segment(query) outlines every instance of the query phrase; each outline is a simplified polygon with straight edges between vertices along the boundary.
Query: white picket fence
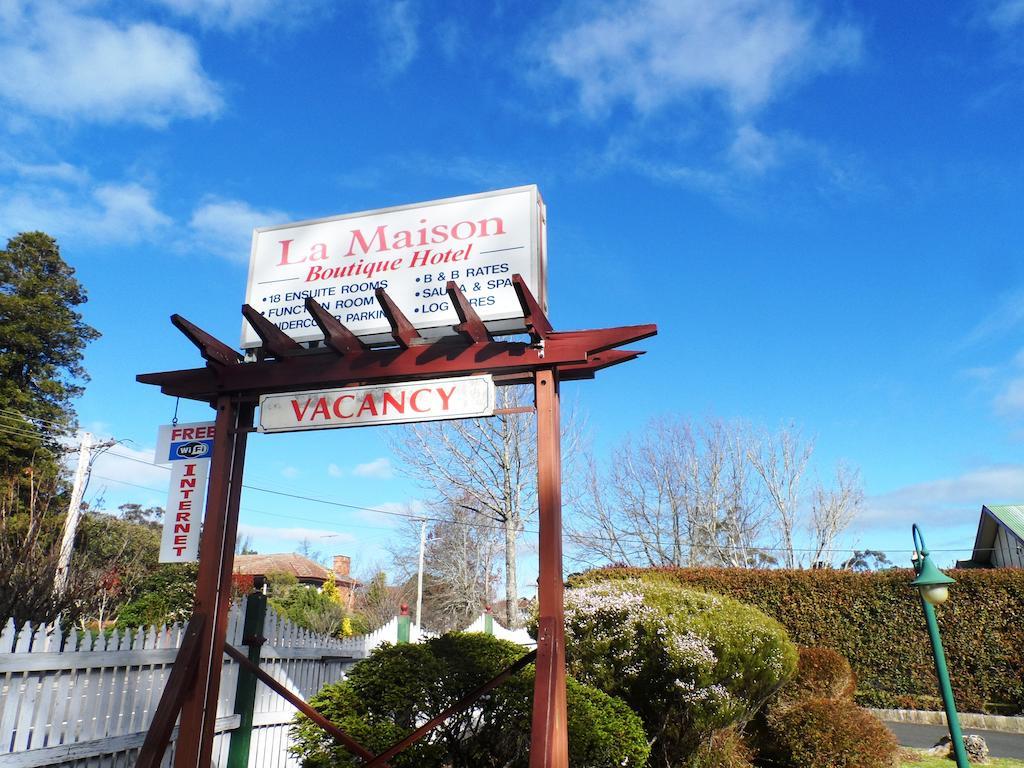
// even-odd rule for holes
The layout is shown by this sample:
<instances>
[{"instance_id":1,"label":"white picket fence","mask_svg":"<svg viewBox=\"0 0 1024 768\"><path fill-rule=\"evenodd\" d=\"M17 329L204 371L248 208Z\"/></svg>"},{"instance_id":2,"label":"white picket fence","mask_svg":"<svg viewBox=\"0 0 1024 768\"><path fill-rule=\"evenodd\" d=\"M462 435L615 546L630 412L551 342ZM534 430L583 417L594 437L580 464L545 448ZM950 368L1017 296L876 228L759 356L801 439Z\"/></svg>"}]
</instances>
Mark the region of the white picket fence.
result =
<instances>
[{"instance_id":1,"label":"white picket fence","mask_svg":"<svg viewBox=\"0 0 1024 768\"><path fill-rule=\"evenodd\" d=\"M59 629L26 625L17 632L12 620L0 632L0 768L33 768L37 766L72 766L76 768L127 768L134 764L184 633L182 626L156 627L95 637L62 636ZM325 684L342 679L346 668L385 642L398 642L398 617L371 634L338 640L312 634L276 614L268 606L263 635L267 638L261 649L260 667L307 701ZM248 768L291 768L299 763L287 753L289 742L288 727L296 709L264 685L257 686ZM225 657L214 742L214 766L226 766L231 732L238 727L240 718L233 713L238 666ZM226 642L241 648L244 606L231 607ZM493 622L495 636L533 643L525 632L509 638L509 631ZM409 641L418 642L429 635L413 623ZM481 615L466 631L483 631L485 618ZM174 746L167 751L163 765L171 765Z\"/></svg>"}]
</instances>

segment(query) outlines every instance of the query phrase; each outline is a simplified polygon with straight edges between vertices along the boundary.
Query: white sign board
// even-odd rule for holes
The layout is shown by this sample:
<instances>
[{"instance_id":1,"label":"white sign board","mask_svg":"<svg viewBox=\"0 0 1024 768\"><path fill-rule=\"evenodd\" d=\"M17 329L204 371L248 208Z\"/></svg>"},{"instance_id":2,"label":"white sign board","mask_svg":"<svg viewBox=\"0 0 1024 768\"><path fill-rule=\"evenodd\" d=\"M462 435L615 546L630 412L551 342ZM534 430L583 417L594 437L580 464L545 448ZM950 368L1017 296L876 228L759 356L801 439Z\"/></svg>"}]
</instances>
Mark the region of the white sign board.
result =
<instances>
[{"instance_id":1,"label":"white sign board","mask_svg":"<svg viewBox=\"0 0 1024 768\"><path fill-rule=\"evenodd\" d=\"M278 432L376 425L490 416L494 414L495 400L494 382L490 374L415 382L292 393L265 395L260 398L259 417L259 432Z\"/></svg>"},{"instance_id":2,"label":"white sign board","mask_svg":"<svg viewBox=\"0 0 1024 768\"><path fill-rule=\"evenodd\" d=\"M388 323L374 293L382 287L424 336L442 335L459 321L444 288L450 279L457 283L484 322L493 332L516 332L523 329L523 315L511 278L519 272L542 307L546 310L545 214L543 202L536 185L256 229L253 238L246 301L297 342L321 340L322 334L303 304L308 296L315 299L349 329L369 342L390 340ZM248 349L262 344L247 322L243 323L241 346Z\"/></svg>"},{"instance_id":3,"label":"white sign board","mask_svg":"<svg viewBox=\"0 0 1024 768\"><path fill-rule=\"evenodd\" d=\"M168 500L165 510L159 560L163 563L197 561L203 507L215 433L215 421L165 425L159 428L155 458L156 464L171 464L172 471Z\"/></svg>"}]
</instances>

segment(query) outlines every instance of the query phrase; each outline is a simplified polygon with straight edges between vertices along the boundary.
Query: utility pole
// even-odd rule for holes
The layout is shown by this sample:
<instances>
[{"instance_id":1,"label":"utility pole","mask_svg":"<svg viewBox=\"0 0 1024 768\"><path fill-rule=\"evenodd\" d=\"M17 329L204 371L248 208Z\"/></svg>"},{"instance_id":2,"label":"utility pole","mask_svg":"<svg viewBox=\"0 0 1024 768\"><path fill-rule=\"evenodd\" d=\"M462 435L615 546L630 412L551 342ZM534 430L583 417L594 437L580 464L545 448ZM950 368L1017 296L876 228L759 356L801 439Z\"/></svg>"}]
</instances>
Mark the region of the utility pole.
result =
<instances>
[{"instance_id":1,"label":"utility pole","mask_svg":"<svg viewBox=\"0 0 1024 768\"><path fill-rule=\"evenodd\" d=\"M426 519L421 519L421 529L418 568L417 596L416 613L416 623L419 630L422 626L421 621L423 587L424 562L426 535Z\"/></svg>"},{"instance_id":2,"label":"utility pole","mask_svg":"<svg viewBox=\"0 0 1024 768\"><path fill-rule=\"evenodd\" d=\"M63 594L67 589L72 551L77 529L81 515L81 505L85 490L93 445L91 433L83 432L81 439L78 464L74 478L72 492L67 514L64 523L58 563L55 579L55 591L59 594Z\"/></svg>"}]
</instances>

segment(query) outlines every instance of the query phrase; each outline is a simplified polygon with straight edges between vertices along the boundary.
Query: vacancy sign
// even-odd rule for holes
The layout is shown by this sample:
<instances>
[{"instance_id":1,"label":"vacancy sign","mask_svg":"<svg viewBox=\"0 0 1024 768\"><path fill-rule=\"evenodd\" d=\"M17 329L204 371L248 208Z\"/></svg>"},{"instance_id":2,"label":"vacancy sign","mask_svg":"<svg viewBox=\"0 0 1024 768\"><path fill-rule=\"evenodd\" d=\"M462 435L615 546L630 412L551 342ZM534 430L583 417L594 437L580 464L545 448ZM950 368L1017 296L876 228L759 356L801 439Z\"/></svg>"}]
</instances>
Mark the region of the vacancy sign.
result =
<instances>
[{"instance_id":1,"label":"vacancy sign","mask_svg":"<svg viewBox=\"0 0 1024 768\"><path fill-rule=\"evenodd\" d=\"M280 394L265 395L260 398L259 432L281 432L390 424L492 416L495 408L495 390L492 375L480 375L405 383Z\"/></svg>"},{"instance_id":2,"label":"vacancy sign","mask_svg":"<svg viewBox=\"0 0 1024 768\"><path fill-rule=\"evenodd\" d=\"M171 481L163 525L159 561L163 563L196 562L198 558L200 527L215 433L215 421L183 424L163 425L159 429L155 459L157 464L171 464Z\"/></svg>"},{"instance_id":3,"label":"vacancy sign","mask_svg":"<svg viewBox=\"0 0 1024 768\"><path fill-rule=\"evenodd\" d=\"M428 336L444 335L460 321L446 292L446 282L454 280L491 332L515 333L524 329L523 312L511 279L518 272L542 307L546 309L545 248L546 230L544 205L536 185L255 229L253 237L246 301L296 342L319 341L323 334L304 306L305 299L313 298L353 332L368 342L391 341L389 321L376 299L375 290L382 287L414 325ZM261 341L247 322L243 324L241 347L260 347Z\"/></svg>"}]
</instances>

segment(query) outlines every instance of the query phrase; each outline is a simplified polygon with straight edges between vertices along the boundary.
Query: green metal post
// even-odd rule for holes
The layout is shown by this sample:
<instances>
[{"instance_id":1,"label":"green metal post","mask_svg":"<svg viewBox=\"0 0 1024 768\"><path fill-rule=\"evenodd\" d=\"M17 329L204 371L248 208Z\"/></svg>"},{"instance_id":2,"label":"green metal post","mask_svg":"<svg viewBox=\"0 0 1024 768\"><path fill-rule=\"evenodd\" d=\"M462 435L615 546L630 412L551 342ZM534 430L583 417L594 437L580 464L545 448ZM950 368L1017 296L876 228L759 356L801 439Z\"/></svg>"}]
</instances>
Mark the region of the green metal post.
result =
<instances>
[{"instance_id":1,"label":"green metal post","mask_svg":"<svg viewBox=\"0 0 1024 768\"><path fill-rule=\"evenodd\" d=\"M256 689L258 681L255 675L244 668L240 668L236 690L234 712L240 716L240 726L231 734L227 768L247 768L249 759ZM248 647L248 658L255 665L259 665L262 644L265 640L263 633L268 598L262 593L254 592L247 597L242 643Z\"/></svg>"},{"instance_id":2,"label":"green metal post","mask_svg":"<svg viewBox=\"0 0 1024 768\"><path fill-rule=\"evenodd\" d=\"M484 616L484 633L488 635L494 635L493 622L493 616L491 612L489 607L488 607Z\"/></svg>"},{"instance_id":3,"label":"green metal post","mask_svg":"<svg viewBox=\"0 0 1024 768\"><path fill-rule=\"evenodd\" d=\"M937 587L943 595L936 600L945 600L946 589L956 581L940 572L930 559L920 528L914 523L912 530L915 550L912 562L917 577L911 584L917 589L925 617L933 654L938 679L954 754L958 768L969 768L969 762L964 745L963 738L950 680L934 607L925 596L926 590L933 594Z\"/></svg>"},{"instance_id":4,"label":"green metal post","mask_svg":"<svg viewBox=\"0 0 1024 768\"><path fill-rule=\"evenodd\" d=\"M397 644L408 644L411 640L411 618L407 605L403 604L398 618L397 635Z\"/></svg>"},{"instance_id":5,"label":"green metal post","mask_svg":"<svg viewBox=\"0 0 1024 768\"><path fill-rule=\"evenodd\" d=\"M955 757L958 768L969 768L969 761L966 752L947 667L946 660L935 613L933 606L922 597L920 599L925 616L934 657L936 670Z\"/></svg>"}]
</instances>

